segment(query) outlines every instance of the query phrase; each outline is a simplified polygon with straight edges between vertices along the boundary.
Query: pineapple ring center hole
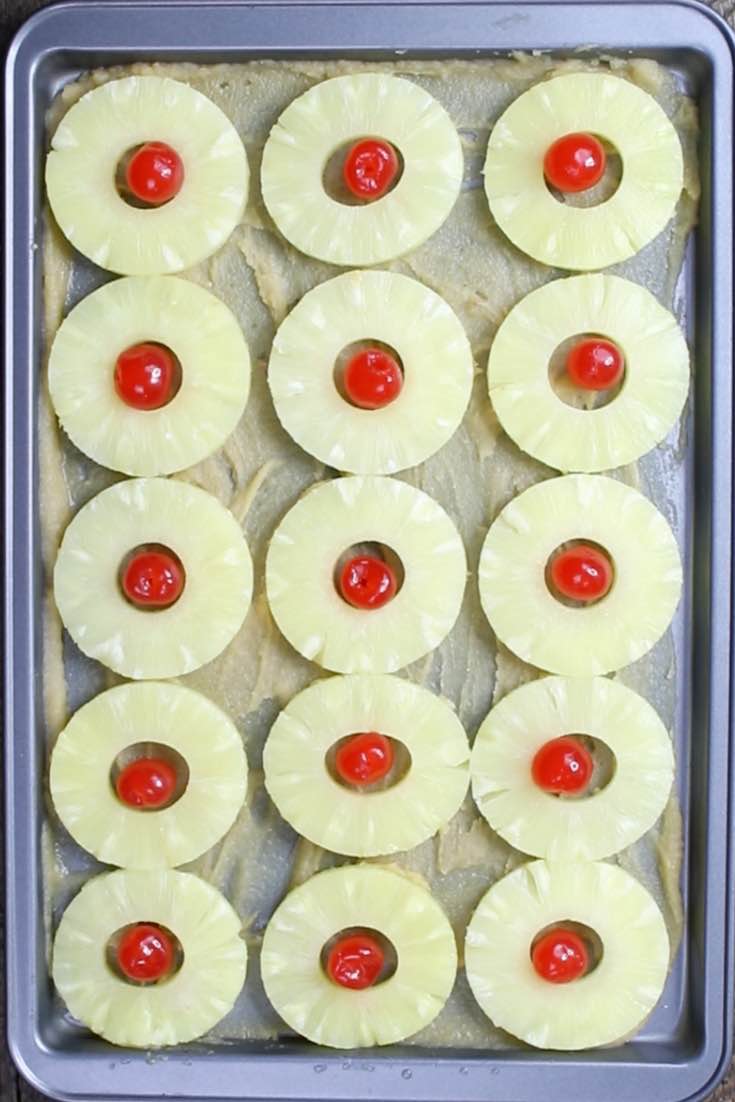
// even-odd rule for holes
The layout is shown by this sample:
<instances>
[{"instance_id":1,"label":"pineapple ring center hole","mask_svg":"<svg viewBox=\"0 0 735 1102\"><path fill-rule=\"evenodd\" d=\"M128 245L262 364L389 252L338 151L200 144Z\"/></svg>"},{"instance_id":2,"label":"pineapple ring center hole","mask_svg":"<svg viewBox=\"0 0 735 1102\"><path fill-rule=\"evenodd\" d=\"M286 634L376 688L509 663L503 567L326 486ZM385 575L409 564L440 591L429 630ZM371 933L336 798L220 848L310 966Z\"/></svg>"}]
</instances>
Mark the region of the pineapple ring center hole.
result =
<instances>
[{"instance_id":1,"label":"pineapple ring center hole","mask_svg":"<svg viewBox=\"0 0 735 1102\"><path fill-rule=\"evenodd\" d=\"M108 967L116 977L126 984L135 987L146 987L157 986L171 980L181 968L184 962L184 950L177 936L167 927L157 922L142 919L118 929L109 938L105 946L105 960ZM158 978L148 979L135 979L125 973L120 965L119 952L122 941L140 926L153 927L167 939L172 949L172 957L171 964L164 974Z\"/></svg>"},{"instance_id":2,"label":"pineapple ring center hole","mask_svg":"<svg viewBox=\"0 0 735 1102\"><path fill-rule=\"evenodd\" d=\"M616 147L599 135L594 135L602 145L606 153L605 168L602 178L593 186L577 192L563 192L553 187L544 176L544 182L547 189L555 200L561 204L582 208L588 208L598 206L608 201L617 191L622 180L623 170L623 161Z\"/></svg>"},{"instance_id":3,"label":"pineapple ring center hole","mask_svg":"<svg viewBox=\"0 0 735 1102\"><path fill-rule=\"evenodd\" d=\"M617 770L617 759L614 753L607 743L589 734L577 733L572 733L558 737L564 739L572 739L583 747L589 754L592 760L592 771L586 784L579 791L572 791L548 792L549 797L554 799L575 800L591 798L606 788L612 782ZM548 741L556 742L556 738Z\"/></svg>"},{"instance_id":4,"label":"pineapple ring center hole","mask_svg":"<svg viewBox=\"0 0 735 1102\"><path fill-rule=\"evenodd\" d=\"M405 372L402 358L393 346L378 339L366 338L352 342L343 348L336 357L333 372L334 385L342 399L352 407L371 412L384 408L398 397L403 387Z\"/></svg>"},{"instance_id":5,"label":"pineapple ring center hole","mask_svg":"<svg viewBox=\"0 0 735 1102\"><path fill-rule=\"evenodd\" d=\"M114 182L117 193L127 205L137 209L155 210L166 205L174 199L179 189L166 198L149 201L136 195L128 185L127 175L129 166L135 155L150 143L142 142L130 148L120 157L115 168Z\"/></svg>"},{"instance_id":6,"label":"pineapple ring center hole","mask_svg":"<svg viewBox=\"0 0 735 1102\"><path fill-rule=\"evenodd\" d=\"M128 789L138 796L139 802L132 803L128 800L120 800L128 806L145 813L154 812L173 806L184 794L189 784L190 772L186 759L171 746L148 740L129 745L116 756L110 769L110 783L115 794L120 799L118 785L128 782ZM131 767L148 761L163 764L163 771L152 768L149 772L154 776L146 775L145 767L138 771L137 777Z\"/></svg>"},{"instance_id":7,"label":"pineapple ring center hole","mask_svg":"<svg viewBox=\"0 0 735 1102\"><path fill-rule=\"evenodd\" d=\"M575 538L562 543L550 554L545 567L545 583L550 594L561 604L569 608L580 609L592 607L598 604L608 596L614 587L615 583L615 567L613 558L605 547L593 540L582 538ZM554 581L552 572L555 561L566 552L572 552L579 548L589 548L603 557L609 566L611 573L611 581L609 587L598 597L579 600L560 591Z\"/></svg>"},{"instance_id":8,"label":"pineapple ring center hole","mask_svg":"<svg viewBox=\"0 0 735 1102\"><path fill-rule=\"evenodd\" d=\"M392 941L380 931L372 927L360 926L342 928L325 942L320 953L320 963L325 974L333 983L328 968L328 961L333 949L345 940L358 937L366 937L376 942L383 956L383 964L377 976L368 986L378 986L391 978L397 970L399 961L397 951Z\"/></svg>"},{"instance_id":9,"label":"pineapple ring center hole","mask_svg":"<svg viewBox=\"0 0 735 1102\"><path fill-rule=\"evenodd\" d=\"M583 342L594 341L603 341L617 346L622 356L622 351L611 338L599 333L579 333L568 338L559 344L552 354L548 366L549 383L556 396L565 404L573 408L590 411L602 408L613 402L623 389L626 379L626 368L623 356L622 376L611 386L601 390L579 385L571 376L568 367L570 353Z\"/></svg>"},{"instance_id":10,"label":"pineapple ring center hole","mask_svg":"<svg viewBox=\"0 0 735 1102\"><path fill-rule=\"evenodd\" d=\"M373 198L360 198L351 192L344 181L344 166L350 151L361 141L377 136L365 136L353 138L337 147L327 159L322 174L322 185L327 195L335 201L345 206L366 206L378 201L391 193L401 180L405 166L404 158L398 147L384 139L377 138L378 141L384 141L392 147L398 160L397 170L389 185L380 196Z\"/></svg>"},{"instance_id":11,"label":"pineapple ring center hole","mask_svg":"<svg viewBox=\"0 0 735 1102\"><path fill-rule=\"evenodd\" d=\"M540 941L549 934L559 931L569 931L581 938L587 953L587 967L580 979L590 975L600 965L604 955L604 944L598 933L588 925L569 919L559 919L538 931L529 946L529 955L532 959L534 950Z\"/></svg>"},{"instance_id":12,"label":"pineapple ring center hole","mask_svg":"<svg viewBox=\"0 0 735 1102\"><path fill-rule=\"evenodd\" d=\"M124 600L138 610L150 613L166 611L178 602L186 587L186 571L178 555L168 546L156 543L139 544L125 555L118 568L118 583L120 592Z\"/></svg>"},{"instance_id":13,"label":"pineapple ring center hole","mask_svg":"<svg viewBox=\"0 0 735 1102\"><path fill-rule=\"evenodd\" d=\"M325 755L325 767L331 778L341 786L355 792L369 794L392 788L406 777L412 767L412 758L408 747L399 739L374 732L355 732L344 736L331 745ZM366 744L366 738L374 743L384 740L388 745L387 759L374 745ZM338 768L338 757L343 770Z\"/></svg>"},{"instance_id":14,"label":"pineapple ring center hole","mask_svg":"<svg viewBox=\"0 0 735 1102\"><path fill-rule=\"evenodd\" d=\"M381 607L400 593L405 580L405 570L400 556L388 545L373 541L368 541L348 547L339 557L334 566L333 578L335 589L342 600L368 610ZM344 584L345 569L354 559L365 559L376 560L380 564L385 564L394 582L394 589L389 595L371 602L366 600L349 601L345 593ZM365 579L371 583L372 579Z\"/></svg>"}]
</instances>

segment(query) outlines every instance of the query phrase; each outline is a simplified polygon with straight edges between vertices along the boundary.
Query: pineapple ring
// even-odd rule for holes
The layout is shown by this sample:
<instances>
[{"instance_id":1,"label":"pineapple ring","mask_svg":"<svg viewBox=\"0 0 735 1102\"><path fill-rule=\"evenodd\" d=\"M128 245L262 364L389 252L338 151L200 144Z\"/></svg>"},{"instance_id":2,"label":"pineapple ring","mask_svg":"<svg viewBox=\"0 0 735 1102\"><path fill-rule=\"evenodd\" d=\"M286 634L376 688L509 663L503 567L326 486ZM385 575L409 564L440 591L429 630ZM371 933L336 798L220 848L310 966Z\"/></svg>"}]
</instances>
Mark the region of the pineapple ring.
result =
<instances>
[{"instance_id":1,"label":"pineapple ring","mask_svg":"<svg viewBox=\"0 0 735 1102\"><path fill-rule=\"evenodd\" d=\"M578 276L548 284L530 293L512 310L502 324L491 349L488 368L489 391L493 406L503 427L521 449L547 465L566 471L597 472L634 462L664 438L682 411L689 387L689 357L686 342L674 317L644 288L618 277L598 274ZM623 388L610 403L593 411L574 408L561 401L549 383L548 364L555 349L566 339L587 332L604 335L620 346L627 362Z\"/></svg>"},{"instance_id":2,"label":"pineapple ring","mask_svg":"<svg viewBox=\"0 0 735 1102\"><path fill-rule=\"evenodd\" d=\"M371 865L352 865L322 871L289 893L271 918L263 938L261 969L266 994L276 1011L291 1028L314 1043L337 1048L365 1047L395 1043L421 1030L438 1015L450 994L456 974L457 954L454 933L442 909L425 888L416 884L399 870ZM320 962L324 944L344 929L359 927L375 929L388 938L397 952L397 969L385 982L360 990L345 989L329 980Z\"/></svg>"},{"instance_id":3,"label":"pineapple ring","mask_svg":"<svg viewBox=\"0 0 735 1102\"><path fill-rule=\"evenodd\" d=\"M421 687L393 676L357 675L316 682L297 695L280 714L272 728L264 750L265 785L282 816L302 835L325 849L352 856L369 857L410 849L432 836L453 817L467 793L469 748L466 733L448 702ZM337 783L325 765L325 756L332 745L344 737L362 731L377 731L399 739L410 752L411 764L407 774L391 787L366 793Z\"/></svg>"},{"instance_id":4,"label":"pineapple ring","mask_svg":"<svg viewBox=\"0 0 735 1102\"><path fill-rule=\"evenodd\" d=\"M185 469L203 460L221 446L235 428L246 405L250 383L249 351L237 321L225 304L203 288L178 277L127 277L108 283L81 301L63 322L54 339L49 360L49 384L52 400L61 424L76 446L100 465L132 475L155 476ZM144 340L160 343L173 350L182 366L182 384L171 402L160 409L142 411L129 406L116 395L113 379L113 364L117 353Z\"/></svg>"},{"instance_id":5,"label":"pineapple ring","mask_svg":"<svg viewBox=\"0 0 735 1102\"><path fill-rule=\"evenodd\" d=\"M570 1051L594 1047L623 1039L642 1024L660 998L668 971L670 948L665 924L657 903L639 882L619 867L601 862L553 863L534 861L520 867L493 885L480 902L467 928L465 951L467 978L478 1004L495 1025L535 1047ZM602 940L603 954L595 969L576 981L562 984L548 982L536 973L529 954L534 939L544 928L564 921L585 924Z\"/></svg>"},{"instance_id":6,"label":"pineapple ring","mask_svg":"<svg viewBox=\"0 0 735 1102\"><path fill-rule=\"evenodd\" d=\"M498 638L525 662L554 673L572 676L593 676L611 672L637 660L654 646L671 622L681 594L682 568L675 537L663 516L642 494L615 480L597 475L568 475L535 484L508 504L490 527L480 557L479 584L482 607ZM615 574L612 588L602 600L583 608L567 607L554 597L546 585L545 570L549 557L563 543L581 538L601 545L612 558Z\"/></svg>"},{"instance_id":7,"label":"pineapple ring","mask_svg":"<svg viewBox=\"0 0 735 1102\"><path fill-rule=\"evenodd\" d=\"M104 863L130 868L149 869L180 865L193 860L217 843L231 827L245 800L247 785L247 762L238 731L227 715L207 698L189 688L165 683L125 684L102 693L77 711L59 736L51 755L50 788L56 812L77 843ZM110 780L110 770L118 755L127 748L149 738L178 752L188 765L189 777L185 791L176 802L159 810L141 811L118 800Z\"/></svg>"},{"instance_id":8,"label":"pineapple ring","mask_svg":"<svg viewBox=\"0 0 735 1102\"><path fill-rule=\"evenodd\" d=\"M227 116L207 97L180 81L152 76L133 76L107 83L85 94L65 115L54 134L46 164L46 184L49 202L59 227L73 246L99 266L120 274L151 275L182 271L211 255L223 245L243 215L247 198L249 175L247 157L241 139ZM151 140L162 141L173 147L184 162L184 180L179 193L169 202L157 208L137 208L125 202L116 189L116 171L121 158L130 150Z\"/></svg>"},{"instance_id":9,"label":"pineapple ring","mask_svg":"<svg viewBox=\"0 0 735 1102\"><path fill-rule=\"evenodd\" d=\"M625 686L605 678L577 679L546 677L516 689L493 708L478 731L471 758L472 790L476 804L493 829L508 843L523 852L553 860L592 860L612 855L630 845L652 827L664 809L673 783L674 761L671 740L657 712L643 698ZM531 764L537 751L551 739L571 734L587 735L597 738L615 754L615 775L604 788L585 798L558 798L542 790L532 779Z\"/></svg>"},{"instance_id":10,"label":"pineapple ring","mask_svg":"<svg viewBox=\"0 0 735 1102\"><path fill-rule=\"evenodd\" d=\"M459 194L463 173L463 160L460 139L447 112L432 96L411 81L380 73L360 73L329 79L308 90L286 108L271 132L263 152L261 180L264 203L281 233L301 252L327 262L345 266L367 266L389 261L423 244L446 220ZM346 143L367 136L378 136L390 142L404 157L404 170L395 188L378 201L354 207L331 198L324 189L323 173L330 156Z\"/></svg>"},{"instance_id":11,"label":"pineapple ring","mask_svg":"<svg viewBox=\"0 0 735 1102\"><path fill-rule=\"evenodd\" d=\"M413 279L387 271L356 271L343 274L315 288L304 297L277 330L269 365L269 382L279 420L290 435L306 451L331 467L357 474L391 474L425 461L447 442L459 426L469 401L473 377L473 355L460 321L442 298ZM404 383L398 398L380 410L365 410L351 405L340 395L333 380L334 366L340 352L353 342L367 338L381 341L396 349L404 365Z\"/></svg>"},{"instance_id":12,"label":"pineapple ring","mask_svg":"<svg viewBox=\"0 0 735 1102\"><path fill-rule=\"evenodd\" d=\"M453 522L437 502L423 492L393 478L357 477L339 478L312 488L286 515L273 536L266 559L266 588L271 611L283 635L301 655L336 673L390 673L437 648L457 619L464 592L467 568L464 547ZM351 546L372 541L387 545L400 557L405 571L404 583L395 597L382 607L367 611L350 606L337 592L333 575L338 558Z\"/></svg>"},{"instance_id":13,"label":"pineapple ring","mask_svg":"<svg viewBox=\"0 0 735 1102\"><path fill-rule=\"evenodd\" d=\"M125 480L96 495L72 520L63 537L54 572L55 601L67 631L85 654L132 680L177 677L197 669L221 653L241 627L250 604L253 582L252 560L242 532L231 513L207 492L184 482L162 479ZM136 607L125 599L118 583L119 564L132 549L144 544L161 544L174 550L186 570L186 585L180 598L171 607L151 612Z\"/></svg>"},{"instance_id":14,"label":"pineapple ring","mask_svg":"<svg viewBox=\"0 0 735 1102\"><path fill-rule=\"evenodd\" d=\"M599 269L631 257L663 230L673 213L683 185L683 156L677 132L661 107L649 94L627 80L601 72L582 72L563 75L537 84L517 98L500 117L491 134L484 171L486 196L497 225L518 248L543 264L572 270ZM589 132L612 144L621 157L623 170L619 187L607 201L585 209L557 201L546 186L543 165L545 152L556 139L573 132Z\"/></svg>"},{"instance_id":15,"label":"pineapple ring","mask_svg":"<svg viewBox=\"0 0 735 1102\"><path fill-rule=\"evenodd\" d=\"M215 888L192 874L170 870L117 870L90 879L64 911L54 942L52 968L54 983L72 1015L113 1045L145 1048L172 1045L196 1039L217 1024L232 1008L244 984L247 966L247 948L240 936L241 921L227 900ZM110 968L106 959L107 942L119 929L140 921L167 927L177 938L184 953L180 970L159 984L143 986L127 983Z\"/></svg>"}]
</instances>

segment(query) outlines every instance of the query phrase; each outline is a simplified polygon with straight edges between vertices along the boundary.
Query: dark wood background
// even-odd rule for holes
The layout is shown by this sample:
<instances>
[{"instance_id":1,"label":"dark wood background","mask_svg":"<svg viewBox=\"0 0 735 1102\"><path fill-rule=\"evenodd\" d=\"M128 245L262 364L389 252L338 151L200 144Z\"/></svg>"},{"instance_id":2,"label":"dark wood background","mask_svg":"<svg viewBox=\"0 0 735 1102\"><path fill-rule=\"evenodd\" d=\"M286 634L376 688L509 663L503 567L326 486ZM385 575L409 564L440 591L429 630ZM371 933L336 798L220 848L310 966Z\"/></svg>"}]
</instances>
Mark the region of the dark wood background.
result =
<instances>
[{"instance_id":1,"label":"dark wood background","mask_svg":"<svg viewBox=\"0 0 735 1102\"><path fill-rule=\"evenodd\" d=\"M4 983L0 1005L0 1102L42 1102L44 1097L32 1088L17 1074L8 1054L5 1042L4 1007ZM47 5L50 0L0 0L0 42L5 49L15 29L34 11ZM725 1080L707 1102L735 1102L735 1061ZM731 25L735 26L735 0L708 0L713 8L728 19ZM2 946L0 950L0 982L2 979L3 957ZM573 1099L569 1102L586 1102L586 1100ZM637 1102L648 1102L645 1098Z\"/></svg>"}]
</instances>

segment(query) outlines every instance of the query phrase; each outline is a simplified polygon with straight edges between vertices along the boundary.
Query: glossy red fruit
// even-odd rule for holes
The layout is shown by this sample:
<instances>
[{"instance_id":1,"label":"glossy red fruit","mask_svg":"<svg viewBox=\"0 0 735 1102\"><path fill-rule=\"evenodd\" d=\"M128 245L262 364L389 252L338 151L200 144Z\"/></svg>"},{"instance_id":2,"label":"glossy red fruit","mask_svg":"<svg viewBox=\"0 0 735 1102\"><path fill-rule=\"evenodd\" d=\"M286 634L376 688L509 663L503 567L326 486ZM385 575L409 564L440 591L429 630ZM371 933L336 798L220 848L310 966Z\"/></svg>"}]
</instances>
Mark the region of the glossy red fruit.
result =
<instances>
[{"instance_id":1,"label":"glossy red fruit","mask_svg":"<svg viewBox=\"0 0 735 1102\"><path fill-rule=\"evenodd\" d=\"M335 943L328 955L326 967L327 973L332 981L341 986L356 990L361 990L373 985L379 976L384 966L384 952L377 940L366 934L357 934L343 937Z\"/></svg>"},{"instance_id":2,"label":"glossy red fruit","mask_svg":"<svg viewBox=\"0 0 735 1102\"><path fill-rule=\"evenodd\" d=\"M177 601L183 592L185 581L185 572L178 558L166 550L141 550L130 558L123 571L121 582L124 594L130 602L142 608L152 609L169 607Z\"/></svg>"},{"instance_id":3,"label":"glossy red fruit","mask_svg":"<svg viewBox=\"0 0 735 1102\"><path fill-rule=\"evenodd\" d=\"M532 763L532 774L534 782L544 791L554 794L571 794L578 793L586 787L592 775L594 765L592 756L582 742L570 736L563 736L546 742L537 752Z\"/></svg>"},{"instance_id":4,"label":"glossy red fruit","mask_svg":"<svg viewBox=\"0 0 735 1102\"><path fill-rule=\"evenodd\" d=\"M133 761L123 768L118 775L115 786L118 798L125 804L131 807L145 809L155 809L164 806L170 802L175 791L177 778L174 768L163 759L142 757Z\"/></svg>"},{"instance_id":5,"label":"glossy red fruit","mask_svg":"<svg viewBox=\"0 0 735 1102\"><path fill-rule=\"evenodd\" d=\"M357 608L367 610L374 610L382 607L395 596L397 589L397 582L394 572L383 560L371 555L361 555L350 559L344 566L339 579L339 587L341 595L348 603Z\"/></svg>"},{"instance_id":6,"label":"glossy red fruit","mask_svg":"<svg viewBox=\"0 0 735 1102\"><path fill-rule=\"evenodd\" d=\"M132 346L120 353L116 361L114 372L114 383L117 394L127 405L137 410L146 411L158 409L168 404L176 393L178 368L174 355L165 346L144 342Z\"/></svg>"},{"instance_id":7,"label":"glossy red fruit","mask_svg":"<svg viewBox=\"0 0 735 1102\"><path fill-rule=\"evenodd\" d=\"M559 191L567 193L574 193L589 189L599 182L604 173L606 165L606 155L602 144L593 135L585 133L570 133L556 140L548 149L544 158L544 173L548 183Z\"/></svg>"},{"instance_id":8,"label":"glossy red fruit","mask_svg":"<svg viewBox=\"0 0 735 1102\"><path fill-rule=\"evenodd\" d=\"M370 785L382 779L391 771L394 758L393 748L390 739L376 732L366 732L353 735L339 746L335 756L335 769L339 776L345 783L353 785Z\"/></svg>"},{"instance_id":9,"label":"glossy red fruit","mask_svg":"<svg viewBox=\"0 0 735 1102\"><path fill-rule=\"evenodd\" d=\"M609 558L602 552L591 546L580 544L559 553L552 561L550 570L552 584L558 594L572 600L587 602L598 600L609 592L613 579L613 569Z\"/></svg>"},{"instance_id":10,"label":"glossy red fruit","mask_svg":"<svg viewBox=\"0 0 735 1102\"><path fill-rule=\"evenodd\" d=\"M173 942L164 930L152 924L140 923L130 927L123 933L117 948L117 963L122 973L129 979L139 983L150 983L163 979L173 968L175 955Z\"/></svg>"},{"instance_id":11,"label":"glossy red fruit","mask_svg":"<svg viewBox=\"0 0 735 1102\"><path fill-rule=\"evenodd\" d=\"M343 167L343 177L345 185L355 197L368 201L378 199L385 195L395 180L399 170L399 161L395 149L389 142L376 139L363 139L352 146L345 159Z\"/></svg>"},{"instance_id":12,"label":"glossy red fruit","mask_svg":"<svg viewBox=\"0 0 735 1102\"><path fill-rule=\"evenodd\" d=\"M611 341L601 338L589 338L580 341L571 348L566 361L566 370L571 381L580 388L597 391L608 389L620 383L624 370L624 357L619 347Z\"/></svg>"},{"instance_id":13,"label":"glossy red fruit","mask_svg":"<svg viewBox=\"0 0 735 1102\"><path fill-rule=\"evenodd\" d=\"M344 369L343 380L346 395L352 404L365 410L375 410L386 406L395 400L402 390L403 378L400 366L393 356L379 348L367 348L352 356Z\"/></svg>"},{"instance_id":14,"label":"glossy red fruit","mask_svg":"<svg viewBox=\"0 0 735 1102\"><path fill-rule=\"evenodd\" d=\"M155 141L140 146L129 160L125 173L126 187L136 199L152 206L156 206L166 203L175 197L181 189L184 179L184 168L183 163L177 152L166 143Z\"/></svg>"},{"instance_id":15,"label":"glossy red fruit","mask_svg":"<svg viewBox=\"0 0 735 1102\"><path fill-rule=\"evenodd\" d=\"M568 983L581 978L589 969L589 953L583 940L575 931L561 927L557 927L539 938L533 947L531 955L533 965L538 975L548 982L557 984Z\"/></svg>"}]
</instances>

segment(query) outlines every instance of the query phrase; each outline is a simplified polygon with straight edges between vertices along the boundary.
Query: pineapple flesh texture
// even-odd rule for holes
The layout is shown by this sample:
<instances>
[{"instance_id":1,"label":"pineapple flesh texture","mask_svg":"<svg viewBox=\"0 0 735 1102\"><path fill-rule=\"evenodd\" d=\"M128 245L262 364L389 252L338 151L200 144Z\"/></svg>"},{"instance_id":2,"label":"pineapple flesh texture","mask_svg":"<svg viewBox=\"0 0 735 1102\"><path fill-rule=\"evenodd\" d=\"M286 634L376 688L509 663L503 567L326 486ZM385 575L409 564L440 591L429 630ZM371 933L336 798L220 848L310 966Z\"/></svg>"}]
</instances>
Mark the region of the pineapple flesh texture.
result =
<instances>
[{"instance_id":1,"label":"pineapple flesh texture","mask_svg":"<svg viewBox=\"0 0 735 1102\"><path fill-rule=\"evenodd\" d=\"M535 484L508 504L492 524L482 549L479 570L480 599L486 615L498 638L523 661L548 672L577 677L597 676L617 670L648 653L672 621L681 593L682 571L677 542L666 520L642 494L615 480L597 475L568 475ZM546 585L545 570L550 557L563 543L579 539L599 544L608 552L614 567L613 587L603 599L586 607L569 607L558 601Z\"/></svg>"},{"instance_id":2,"label":"pineapple flesh texture","mask_svg":"<svg viewBox=\"0 0 735 1102\"><path fill-rule=\"evenodd\" d=\"M178 81L154 76L131 76L105 84L85 94L65 115L54 134L46 164L46 184L49 202L60 229L75 248L103 268L124 275L153 275L183 271L216 252L225 242L242 218L247 198L249 175L247 157L240 136L223 112L203 94ZM148 141L163 141L176 150L184 165L184 182L174 199L157 208L137 208L124 201L115 186L118 164L125 154Z\"/></svg>"},{"instance_id":3,"label":"pineapple flesh texture","mask_svg":"<svg viewBox=\"0 0 735 1102\"><path fill-rule=\"evenodd\" d=\"M267 996L278 1013L293 1030L315 1043L337 1048L354 1048L395 1043L419 1031L437 1016L449 996L456 975L457 955L454 933L445 915L428 891L395 870L369 864L324 870L291 892L276 910L266 929L260 964ZM397 953L397 971L387 980L362 990L351 990L333 983L323 970L320 957L324 944L339 931L357 926L377 930L390 940Z\"/></svg>"},{"instance_id":4,"label":"pineapple flesh texture","mask_svg":"<svg viewBox=\"0 0 735 1102\"><path fill-rule=\"evenodd\" d=\"M231 1010L245 981L248 949L240 936L240 919L221 893L194 875L175 871L118 870L89 880L64 912L54 943L52 965L54 983L72 1015L113 1044L128 1047L152 1048L190 1041L207 1032ZM138 922L154 923L167 928L178 938L183 952L182 967L170 978L153 985L141 986L126 982L113 972L105 959L108 939L123 927Z\"/></svg>"},{"instance_id":5,"label":"pineapple flesh texture","mask_svg":"<svg viewBox=\"0 0 735 1102\"><path fill-rule=\"evenodd\" d=\"M597 859L610 856L632 844L651 828L664 810L673 783L674 761L671 740L660 718L648 702L627 687L605 678L580 679L543 678L516 689L495 706L479 729L471 757L472 791L476 804L493 829L518 850L553 861ZM586 735L601 740L615 756L614 775L604 787L583 798L561 798L543 791L533 780L531 769L536 752L548 741L569 734Z\"/></svg>"},{"instance_id":6,"label":"pineapple flesh texture","mask_svg":"<svg viewBox=\"0 0 735 1102\"><path fill-rule=\"evenodd\" d=\"M190 467L216 451L234 430L246 406L250 382L250 359L247 345L234 315L217 297L188 281L170 276L128 277L107 284L81 301L68 315L54 339L49 362L49 385L53 403L61 424L76 446L100 465L135 476L164 475ZM135 344L149 340L167 346L176 355L182 367L181 386L171 402L160 409L141 411L128 406L117 394L113 383L116 355Z\"/></svg>"},{"instance_id":7,"label":"pineapple flesh texture","mask_svg":"<svg viewBox=\"0 0 735 1102\"><path fill-rule=\"evenodd\" d=\"M495 1025L535 1047L560 1050L580 1050L619 1041L638 1029L660 999L668 970L670 949L665 923L656 902L635 878L616 866L600 862L552 863L536 860L517 869L492 886L481 901L470 922L465 942L465 961L468 980L478 1004ZM547 927L564 922L582 923L598 934L604 950L597 966L578 980L563 984L550 983L539 976L532 965L530 950L535 937Z\"/></svg>"},{"instance_id":8,"label":"pineapple flesh texture","mask_svg":"<svg viewBox=\"0 0 735 1102\"><path fill-rule=\"evenodd\" d=\"M464 546L453 522L433 498L403 482L381 477L344 477L322 484L309 491L287 514L273 535L266 559L266 588L270 607L280 631L299 653L329 670L342 673L390 673L435 649L454 626L463 598L467 568ZM382 607L367 611L350 606L337 592L333 575L340 556L353 546L375 541L392 549L402 561L406 579L395 597Z\"/></svg>"},{"instance_id":9,"label":"pineapple flesh texture","mask_svg":"<svg viewBox=\"0 0 735 1102\"><path fill-rule=\"evenodd\" d=\"M394 259L421 245L443 224L458 197L463 175L463 157L459 136L447 112L427 92L411 81L383 73L360 73L336 77L320 83L293 101L285 110L271 132L263 152L261 182L264 203L281 233L301 252L327 262L345 266L369 266ZM328 159L344 145L368 136L379 137L390 142L403 156L403 173L394 189L377 201L361 205L339 203L324 190L323 175Z\"/></svg>"},{"instance_id":10,"label":"pineapple flesh texture","mask_svg":"<svg viewBox=\"0 0 735 1102\"><path fill-rule=\"evenodd\" d=\"M296 696L275 721L264 750L265 787L284 818L312 843L337 853L363 857L383 855L411 849L436 833L458 810L467 792L469 748L465 731L449 704L424 688L390 675L355 675L316 682ZM343 737L362 731L376 731L399 740L409 751L411 762L407 773L389 788L365 792L337 783L326 767L325 758L331 746Z\"/></svg>"},{"instance_id":11,"label":"pineapple flesh texture","mask_svg":"<svg viewBox=\"0 0 735 1102\"><path fill-rule=\"evenodd\" d=\"M104 863L130 868L151 869L180 865L195 859L219 841L232 826L245 800L247 787L247 762L238 731L228 717L205 696L181 686L163 683L125 684L102 693L78 711L56 741L50 765L50 790L57 814L76 842ZM110 779L111 768L118 755L128 747L151 740L177 751L186 762L190 774L184 792L176 802L158 810L139 810L118 800Z\"/></svg>"},{"instance_id":12,"label":"pineapple flesh texture","mask_svg":"<svg viewBox=\"0 0 735 1102\"><path fill-rule=\"evenodd\" d=\"M488 375L490 398L502 426L521 449L545 464L563 471L597 472L633 463L663 440L682 411L689 388L689 357L686 341L673 315L642 287L616 276L591 274L553 282L528 294L511 312L500 327L490 353ZM567 339L587 332L602 335L618 344L626 358L623 388L609 404L593 410L578 409L561 401L550 385L548 366L555 350Z\"/></svg>"},{"instance_id":13,"label":"pineapple flesh texture","mask_svg":"<svg viewBox=\"0 0 735 1102\"><path fill-rule=\"evenodd\" d=\"M277 330L269 363L269 382L277 414L285 429L300 446L330 467L355 474L390 474L419 464L439 450L457 430L469 402L473 376L472 352L461 323L444 299L411 278L390 272L354 271L325 282L306 295ZM395 349L403 364L404 382L398 398L380 410L365 410L353 406L341 396L334 382L334 367L341 350L363 339L379 340Z\"/></svg>"},{"instance_id":14,"label":"pineapple flesh texture","mask_svg":"<svg viewBox=\"0 0 735 1102\"><path fill-rule=\"evenodd\" d=\"M630 81L602 72L565 74L537 84L517 98L498 120L491 134L484 171L486 196L498 226L519 249L545 265L571 270L597 270L633 256L664 229L674 212L683 184L683 157L679 138L667 115L653 98ZM584 209L558 201L547 187L543 169L544 154L552 143L564 135L579 131L594 134L613 147L622 160L622 177L616 192L605 202Z\"/></svg>"},{"instance_id":15,"label":"pineapple flesh texture","mask_svg":"<svg viewBox=\"0 0 735 1102\"><path fill-rule=\"evenodd\" d=\"M233 515L208 493L187 483L164 479L125 480L100 493L81 509L65 531L54 570L54 597L64 625L82 651L122 675L133 679L155 679L177 677L195 670L220 654L242 626L251 600L253 580L252 560L242 532ZM145 544L160 544L172 550L181 560L187 576L182 595L173 606L152 612L138 608L124 598L118 580L119 567L130 551Z\"/></svg>"}]
</instances>

